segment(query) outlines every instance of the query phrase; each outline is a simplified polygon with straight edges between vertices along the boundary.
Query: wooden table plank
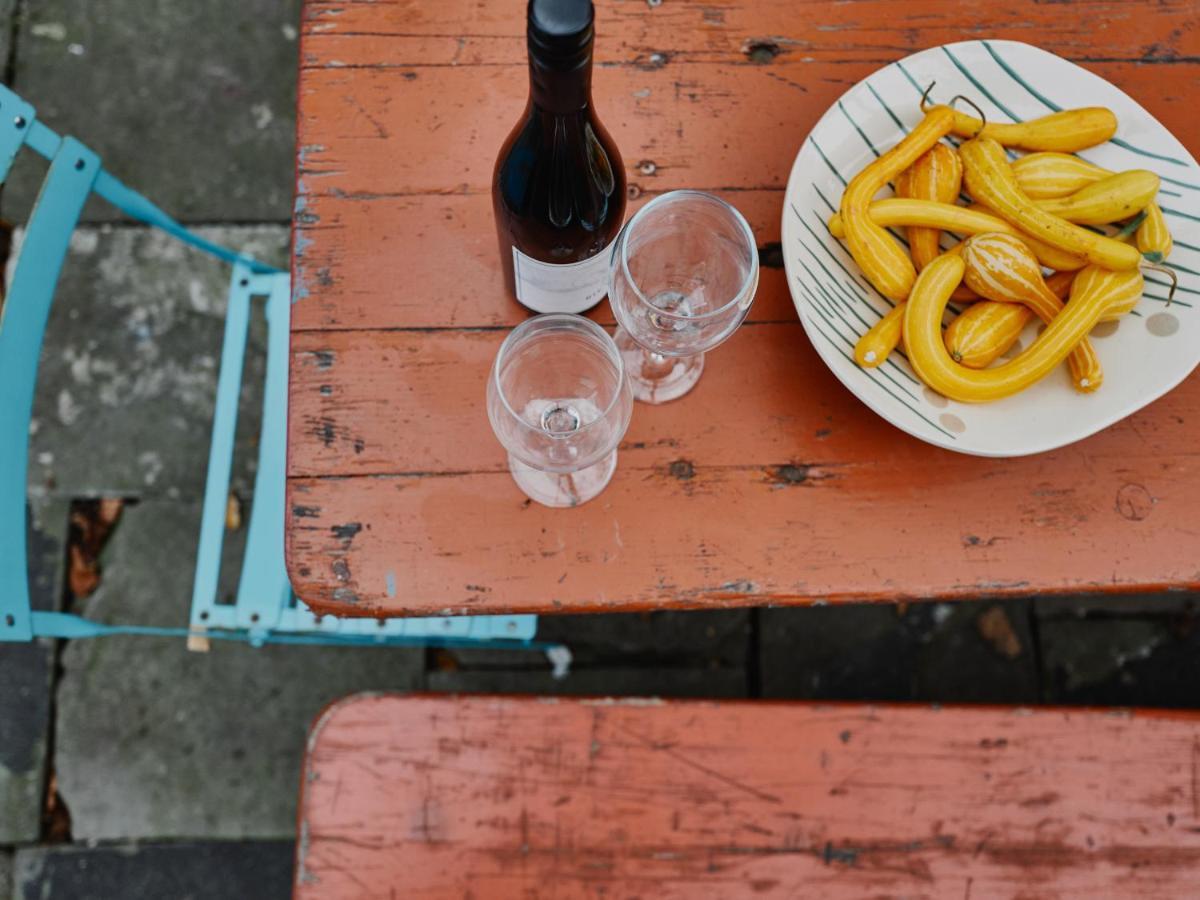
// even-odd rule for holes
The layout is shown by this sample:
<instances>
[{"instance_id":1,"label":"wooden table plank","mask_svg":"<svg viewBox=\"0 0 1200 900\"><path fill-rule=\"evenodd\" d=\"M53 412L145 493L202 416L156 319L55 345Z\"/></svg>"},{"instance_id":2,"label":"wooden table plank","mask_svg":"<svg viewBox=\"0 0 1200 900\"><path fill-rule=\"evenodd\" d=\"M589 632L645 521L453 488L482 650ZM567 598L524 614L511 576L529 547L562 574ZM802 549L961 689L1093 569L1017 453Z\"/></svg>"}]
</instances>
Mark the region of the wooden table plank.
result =
<instances>
[{"instance_id":1,"label":"wooden table plank","mask_svg":"<svg viewBox=\"0 0 1200 900\"><path fill-rule=\"evenodd\" d=\"M819 115L848 85L914 48L979 34L1031 40L1079 61L1126 89L1193 146L1200 144L1200 121L1190 112L1200 84L1200 35L1189 3L1089 3L1082 12L1028 2L985 4L736 2L646 4L643 0L601 3L596 88L598 107L624 154L635 209L652 195L681 185L716 191L747 213L766 265L749 324L717 352L698 391L677 404L636 410L613 487L595 503L567 512L528 507L507 477L483 411L483 380L505 330L526 315L503 291L488 189L494 152L524 103L523 2L353 3L308 0L302 48L289 440L288 560L293 585L317 609L340 614L414 615L443 610L568 610L933 596L968 597L995 592L1191 588L1199 586L1200 491L1194 437L1200 385L1193 379L1139 414L1087 442L1030 460L998 461L960 457L916 442L869 412L831 377L796 323L777 249L783 188L796 148ZM592 316L611 324L606 306Z\"/></svg>"},{"instance_id":2,"label":"wooden table plank","mask_svg":"<svg viewBox=\"0 0 1200 900\"><path fill-rule=\"evenodd\" d=\"M505 294L495 230L480 225L493 221L490 192L393 197L347 198L325 214L319 227L303 231L310 243L303 256L307 295L294 308L294 331L326 332L346 329L407 328L472 328L515 325L529 314ZM716 191L738 207L754 230L761 249L780 242L781 191L774 190ZM749 321L796 321L795 309L785 282L781 256L765 258L776 267L763 269ZM601 322L614 322L607 302L590 313ZM653 195L646 192L628 204L630 216ZM366 231L352 225L367 218L379 226ZM408 230L408 222L421 222L418 230Z\"/></svg>"},{"instance_id":3,"label":"wooden table plank","mask_svg":"<svg viewBox=\"0 0 1200 900\"><path fill-rule=\"evenodd\" d=\"M301 799L296 885L297 898L582 896L725 897L867 896L1092 898L1190 896L1200 862L1200 722L1194 714L1139 714L1086 711L840 706L735 702L718 703L359 695L334 705L315 723L309 741Z\"/></svg>"}]
</instances>

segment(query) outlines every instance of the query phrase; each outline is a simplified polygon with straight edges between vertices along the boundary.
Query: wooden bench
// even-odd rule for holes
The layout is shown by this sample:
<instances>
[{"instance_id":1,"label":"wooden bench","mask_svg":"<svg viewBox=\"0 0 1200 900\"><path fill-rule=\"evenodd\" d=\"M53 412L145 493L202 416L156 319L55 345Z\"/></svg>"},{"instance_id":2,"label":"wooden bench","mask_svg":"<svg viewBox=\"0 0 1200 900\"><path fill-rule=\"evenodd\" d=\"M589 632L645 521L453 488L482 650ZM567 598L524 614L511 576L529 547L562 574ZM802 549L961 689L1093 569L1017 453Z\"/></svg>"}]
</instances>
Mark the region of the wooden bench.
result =
<instances>
[{"instance_id":1,"label":"wooden bench","mask_svg":"<svg viewBox=\"0 0 1200 900\"><path fill-rule=\"evenodd\" d=\"M1193 713L594 699L357 695L329 706L312 727L303 776L296 881L297 898L430 897L742 897L1172 897L1200 895L1200 716Z\"/></svg>"}]
</instances>

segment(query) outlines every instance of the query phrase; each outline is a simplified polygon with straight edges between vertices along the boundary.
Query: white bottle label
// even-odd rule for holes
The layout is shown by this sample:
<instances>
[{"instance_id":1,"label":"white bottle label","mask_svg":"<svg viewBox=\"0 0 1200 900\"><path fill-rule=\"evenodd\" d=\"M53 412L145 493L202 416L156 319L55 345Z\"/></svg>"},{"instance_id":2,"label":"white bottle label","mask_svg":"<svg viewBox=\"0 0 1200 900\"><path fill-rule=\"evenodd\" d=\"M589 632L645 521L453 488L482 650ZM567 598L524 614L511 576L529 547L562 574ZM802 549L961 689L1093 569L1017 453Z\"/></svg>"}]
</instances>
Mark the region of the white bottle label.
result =
<instances>
[{"instance_id":1,"label":"white bottle label","mask_svg":"<svg viewBox=\"0 0 1200 900\"><path fill-rule=\"evenodd\" d=\"M603 251L583 261L567 264L552 264L535 260L513 247L513 259L517 299L526 307L540 313L580 313L595 305L606 294L608 287L609 264L612 243Z\"/></svg>"}]
</instances>

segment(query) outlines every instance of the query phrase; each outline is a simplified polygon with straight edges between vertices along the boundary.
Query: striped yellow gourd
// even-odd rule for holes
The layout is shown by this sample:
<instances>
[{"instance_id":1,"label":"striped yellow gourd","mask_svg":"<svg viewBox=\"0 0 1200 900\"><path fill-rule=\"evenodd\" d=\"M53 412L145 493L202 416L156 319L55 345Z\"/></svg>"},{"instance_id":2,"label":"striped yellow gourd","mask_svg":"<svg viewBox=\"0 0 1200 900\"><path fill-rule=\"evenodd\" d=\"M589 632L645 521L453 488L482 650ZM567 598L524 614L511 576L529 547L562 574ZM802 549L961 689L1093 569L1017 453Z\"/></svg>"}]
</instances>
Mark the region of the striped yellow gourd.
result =
<instances>
[{"instance_id":1,"label":"striped yellow gourd","mask_svg":"<svg viewBox=\"0 0 1200 900\"><path fill-rule=\"evenodd\" d=\"M1023 328L1034 314L1028 306L1018 303L985 300L975 304L954 319L944 333L944 343L954 360L972 368L984 368L1014 346ZM1056 272L1046 279L1046 286L1057 298L1066 299L1076 272Z\"/></svg>"},{"instance_id":2,"label":"striped yellow gourd","mask_svg":"<svg viewBox=\"0 0 1200 900\"><path fill-rule=\"evenodd\" d=\"M930 200L953 205L960 194L962 177L962 166L955 149L939 141L896 179L896 193L899 198ZM940 254L940 230L926 226L907 226L906 231L911 257L918 271Z\"/></svg>"},{"instance_id":3,"label":"striped yellow gourd","mask_svg":"<svg viewBox=\"0 0 1200 900\"><path fill-rule=\"evenodd\" d=\"M1031 198L1036 200L1062 198L1114 173L1073 155L1062 153L1045 152L1026 155L1012 162L1011 166L1020 188ZM1153 262L1160 262L1168 257L1174 245L1160 206L1153 201L1145 207L1146 218L1136 231L1136 245L1139 251Z\"/></svg>"},{"instance_id":4,"label":"striped yellow gourd","mask_svg":"<svg viewBox=\"0 0 1200 900\"><path fill-rule=\"evenodd\" d=\"M930 110L919 124L899 143L868 165L852 178L843 194L839 209L849 251L870 283L883 295L895 301L905 300L917 275L914 264L908 255L883 228L872 220L869 210L872 199L889 182L910 166L951 129L954 116L950 109L941 107Z\"/></svg>"},{"instance_id":5,"label":"striped yellow gourd","mask_svg":"<svg viewBox=\"0 0 1200 900\"><path fill-rule=\"evenodd\" d=\"M1078 224L1103 225L1130 218L1150 206L1159 191L1160 179L1155 173L1144 170L1129 170L1100 179L1065 197L1037 200L1037 205L1044 211Z\"/></svg>"},{"instance_id":6,"label":"striped yellow gourd","mask_svg":"<svg viewBox=\"0 0 1200 900\"><path fill-rule=\"evenodd\" d=\"M984 137L965 142L960 148L966 185L972 196L1026 234L1068 253L1083 257L1093 264L1117 271L1135 269L1142 258L1135 247L1087 230L1042 210L1021 191L1001 146L994 140Z\"/></svg>"},{"instance_id":7,"label":"striped yellow gourd","mask_svg":"<svg viewBox=\"0 0 1200 900\"><path fill-rule=\"evenodd\" d=\"M854 356L857 363L864 368L873 368L882 365L901 340L902 334L902 325L905 305L903 301L894 307L860 337L854 348Z\"/></svg>"},{"instance_id":8,"label":"striped yellow gourd","mask_svg":"<svg viewBox=\"0 0 1200 900\"><path fill-rule=\"evenodd\" d=\"M1146 217L1136 232L1136 245L1139 251L1153 262L1161 262L1168 257L1173 247L1173 240L1160 207L1156 204L1150 204L1146 209Z\"/></svg>"},{"instance_id":9,"label":"striped yellow gourd","mask_svg":"<svg viewBox=\"0 0 1200 900\"><path fill-rule=\"evenodd\" d=\"M918 276L906 308L903 328L910 362L917 373L928 386L945 396L963 402L986 402L1012 395L1041 379L1063 360L1104 314L1116 292L1142 288L1142 275L1136 270L1115 272L1090 265L1077 275L1072 285L1070 301L1033 344L1014 359L999 366L982 370L971 369L954 362L942 341L941 323L949 297L963 276L965 265L960 257L944 255L933 262Z\"/></svg>"},{"instance_id":10,"label":"striped yellow gourd","mask_svg":"<svg viewBox=\"0 0 1200 900\"><path fill-rule=\"evenodd\" d=\"M1056 270L1077 270L1087 263L1083 258L1059 250L1024 234L1013 225L978 204L968 207L922 200L893 198L873 202L868 209L873 222L883 227L920 225L969 236L989 232L1008 233L1021 236L1043 265ZM827 223L833 237L841 238L846 235L840 215L834 214Z\"/></svg>"},{"instance_id":11,"label":"striped yellow gourd","mask_svg":"<svg viewBox=\"0 0 1200 900\"><path fill-rule=\"evenodd\" d=\"M1088 107L1057 112L1036 119L1015 123L1003 123L989 122L985 125L980 119L961 112L956 112L953 132L966 137L982 137L993 140L1004 146L1034 151L1075 151L1100 144L1112 137L1117 127L1117 119L1110 109L1100 107Z\"/></svg>"},{"instance_id":12,"label":"striped yellow gourd","mask_svg":"<svg viewBox=\"0 0 1200 900\"><path fill-rule=\"evenodd\" d=\"M964 242L962 255L965 265L964 281L980 295L994 301L1024 304L1047 325L1062 311L1063 303L1046 285L1036 260L1020 239L1006 234L985 234L972 237ZM1089 340L1085 336L1072 351L1068 360L1073 385L1083 393L1097 390L1103 380L1103 369Z\"/></svg>"},{"instance_id":13,"label":"striped yellow gourd","mask_svg":"<svg viewBox=\"0 0 1200 900\"><path fill-rule=\"evenodd\" d=\"M1033 316L1032 310L1022 304L987 300L973 304L953 319L944 332L944 343L952 358L966 367L984 369L1015 344L1025 326Z\"/></svg>"}]
</instances>

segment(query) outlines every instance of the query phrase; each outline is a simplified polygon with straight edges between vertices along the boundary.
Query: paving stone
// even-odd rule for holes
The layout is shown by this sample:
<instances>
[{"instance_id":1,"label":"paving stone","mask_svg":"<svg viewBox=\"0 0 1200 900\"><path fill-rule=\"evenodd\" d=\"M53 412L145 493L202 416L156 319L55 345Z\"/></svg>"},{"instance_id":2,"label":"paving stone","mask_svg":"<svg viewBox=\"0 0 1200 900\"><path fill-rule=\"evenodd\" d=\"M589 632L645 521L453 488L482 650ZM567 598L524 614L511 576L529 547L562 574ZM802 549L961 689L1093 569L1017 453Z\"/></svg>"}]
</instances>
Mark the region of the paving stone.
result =
<instances>
[{"instance_id":1,"label":"paving stone","mask_svg":"<svg viewBox=\"0 0 1200 900\"><path fill-rule=\"evenodd\" d=\"M203 492L230 274L230 268L153 229L101 226L77 230L52 311L42 351L30 446L30 492L60 496L139 495L200 496ZM234 487L243 493L251 488L264 372L265 325L260 316L253 321L243 380ZM286 261L288 234L283 226L203 228L204 236L278 265Z\"/></svg>"},{"instance_id":2,"label":"paving stone","mask_svg":"<svg viewBox=\"0 0 1200 900\"><path fill-rule=\"evenodd\" d=\"M55 763L60 793L71 815L73 839L288 837L294 833L294 807L306 728L325 703L362 689L409 690L422 686L424 651L386 648L252 647L214 640L210 653L188 653L182 639L112 637L70 642L64 649L58 700ZM153 499L126 509L104 553L102 584L86 605L85 613L100 620L171 626L186 624L199 506Z\"/></svg>"},{"instance_id":3,"label":"paving stone","mask_svg":"<svg viewBox=\"0 0 1200 900\"><path fill-rule=\"evenodd\" d=\"M18 0L0 0L0 60L8 61L12 50L13 19L16 14ZM5 896L0 893L0 897Z\"/></svg>"},{"instance_id":4,"label":"paving stone","mask_svg":"<svg viewBox=\"0 0 1200 900\"><path fill-rule=\"evenodd\" d=\"M426 676L429 690L459 693L486 693L607 696L647 696L689 698L733 698L746 696L747 681L744 670L727 668L573 668L564 679L553 679L549 669L432 671Z\"/></svg>"},{"instance_id":5,"label":"paving stone","mask_svg":"<svg viewBox=\"0 0 1200 900\"><path fill-rule=\"evenodd\" d=\"M1037 700L1037 674L1026 601L1001 602L921 603L901 607L885 604L862 604L760 611L761 680L763 696L777 698L897 701L1025 703ZM995 607L1002 610L1015 638L1015 658L1003 654L981 635L979 618Z\"/></svg>"},{"instance_id":6,"label":"paving stone","mask_svg":"<svg viewBox=\"0 0 1200 900\"><path fill-rule=\"evenodd\" d=\"M69 846L41 847L18 851L14 900L204 900L230 900L235 897L268 900L290 897L294 850L293 841L263 842L201 842L93 847Z\"/></svg>"},{"instance_id":7,"label":"paving stone","mask_svg":"<svg viewBox=\"0 0 1200 900\"><path fill-rule=\"evenodd\" d=\"M1200 705L1200 608L1193 597L1182 603L1158 604L1159 615L1143 615L1128 611L1139 607L1119 598L1090 598L1067 610L1038 601L1040 611L1038 633L1041 650L1046 700L1058 703L1190 708Z\"/></svg>"},{"instance_id":8,"label":"paving stone","mask_svg":"<svg viewBox=\"0 0 1200 900\"><path fill-rule=\"evenodd\" d=\"M15 89L37 108L39 118L61 133L72 134L97 151L110 171L178 218L189 221L289 221L291 210L299 0L105 0L101 3L80 3L76 0L39 0L25 5L15 72ZM31 205L43 167L27 164L32 154L24 152L13 172L4 208L9 217ZM85 213L89 221L119 217L108 205L95 201Z\"/></svg>"},{"instance_id":9,"label":"paving stone","mask_svg":"<svg viewBox=\"0 0 1200 900\"><path fill-rule=\"evenodd\" d=\"M537 640L567 644L577 667L620 667L652 663L659 666L744 667L749 643L750 611L732 610L560 616L542 616L539 620ZM482 666L522 668L528 664L529 656L527 652L469 648L449 651L464 667Z\"/></svg>"},{"instance_id":10,"label":"paving stone","mask_svg":"<svg viewBox=\"0 0 1200 900\"><path fill-rule=\"evenodd\" d=\"M46 751L50 711L51 683L54 664L54 647L49 641L28 643L0 643L0 844L36 841L39 832L46 767ZM31 599L35 609L47 610L56 608L61 591L67 524L67 504L59 502L34 503L30 511L27 545L29 556Z\"/></svg>"},{"instance_id":11,"label":"paving stone","mask_svg":"<svg viewBox=\"0 0 1200 900\"><path fill-rule=\"evenodd\" d=\"M1109 615L1154 616L1183 614L1200 608L1200 593L1181 591L1170 591L1151 594L1075 594L1041 597L1037 598L1034 607L1035 614L1041 619Z\"/></svg>"}]
</instances>

